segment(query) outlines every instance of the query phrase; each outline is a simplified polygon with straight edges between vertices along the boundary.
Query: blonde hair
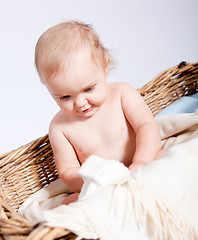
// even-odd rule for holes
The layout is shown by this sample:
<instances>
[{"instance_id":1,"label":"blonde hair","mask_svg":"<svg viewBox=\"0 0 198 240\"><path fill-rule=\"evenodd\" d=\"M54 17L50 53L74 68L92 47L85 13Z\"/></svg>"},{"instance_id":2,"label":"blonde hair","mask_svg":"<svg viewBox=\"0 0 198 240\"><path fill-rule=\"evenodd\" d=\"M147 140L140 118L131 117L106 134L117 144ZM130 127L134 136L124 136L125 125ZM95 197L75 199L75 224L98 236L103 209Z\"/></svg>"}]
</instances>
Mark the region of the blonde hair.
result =
<instances>
[{"instance_id":1,"label":"blonde hair","mask_svg":"<svg viewBox=\"0 0 198 240\"><path fill-rule=\"evenodd\" d=\"M90 50L92 60L97 64L102 64L102 66L108 66L109 70L113 64L112 57L108 50L104 47L99 38L95 32L90 24L85 24L81 22L73 21L69 21L61 23L50 28L41 35L37 42L35 50L35 65L38 73L42 82L51 78L54 77L62 65L66 63L66 57L72 56L77 52L81 50L86 47Z\"/></svg>"}]
</instances>

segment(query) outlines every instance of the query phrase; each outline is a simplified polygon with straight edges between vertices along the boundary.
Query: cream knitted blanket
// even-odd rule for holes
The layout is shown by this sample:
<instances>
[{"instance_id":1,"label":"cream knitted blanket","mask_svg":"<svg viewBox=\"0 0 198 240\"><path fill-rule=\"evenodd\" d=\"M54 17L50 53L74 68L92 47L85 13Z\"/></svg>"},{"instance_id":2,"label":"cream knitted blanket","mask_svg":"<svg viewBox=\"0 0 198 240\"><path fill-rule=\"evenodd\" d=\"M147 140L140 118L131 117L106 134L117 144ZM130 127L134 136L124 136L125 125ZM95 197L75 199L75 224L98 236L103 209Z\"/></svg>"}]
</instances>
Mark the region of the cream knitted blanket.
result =
<instances>
[{"instance_id":1,"label":"cream knitted blanket","mask_svg":"<svg viewBox=\"0 0 198 240\"><path fill-rule=\"evenodd\" d=\"M102 159L96 156L90 157L81 167L78 173L84 180L84 184L80 195L78 201L67 206L60 204L70 190L59 179L49 185L31 196L26 201L20 208L19 213L32 222L42 222L46 225L66 228L77 234L79 239L86 238L90 239L113 240L131 239L142 240L193 240L198 239L198 139L198 111L193 114L184 114L180 115L164 116L157 118L161 133L163 147L167 150L163 157L138 170L131 172L122 164L116 161Z\"/></svg>"}]
</instances>

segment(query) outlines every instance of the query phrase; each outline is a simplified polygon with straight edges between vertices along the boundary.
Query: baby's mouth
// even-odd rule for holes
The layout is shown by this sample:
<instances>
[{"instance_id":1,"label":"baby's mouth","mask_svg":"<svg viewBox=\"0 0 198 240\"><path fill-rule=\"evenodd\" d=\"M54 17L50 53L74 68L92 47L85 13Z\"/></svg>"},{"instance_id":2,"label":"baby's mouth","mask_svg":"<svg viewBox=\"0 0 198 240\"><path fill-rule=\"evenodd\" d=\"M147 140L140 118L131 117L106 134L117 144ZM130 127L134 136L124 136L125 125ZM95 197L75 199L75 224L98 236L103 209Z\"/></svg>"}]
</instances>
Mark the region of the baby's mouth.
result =
<instances>
[{"instance_id":1,"label":"baby's mouth","mask_svg":"<svg viewBox=\"0 0 198 240\"><path fill-rule=\"evenodd\" d=\"M86 109L82 111L84 113L88 112L91 108L91 106Z\"/></svg>"}]
</instances>

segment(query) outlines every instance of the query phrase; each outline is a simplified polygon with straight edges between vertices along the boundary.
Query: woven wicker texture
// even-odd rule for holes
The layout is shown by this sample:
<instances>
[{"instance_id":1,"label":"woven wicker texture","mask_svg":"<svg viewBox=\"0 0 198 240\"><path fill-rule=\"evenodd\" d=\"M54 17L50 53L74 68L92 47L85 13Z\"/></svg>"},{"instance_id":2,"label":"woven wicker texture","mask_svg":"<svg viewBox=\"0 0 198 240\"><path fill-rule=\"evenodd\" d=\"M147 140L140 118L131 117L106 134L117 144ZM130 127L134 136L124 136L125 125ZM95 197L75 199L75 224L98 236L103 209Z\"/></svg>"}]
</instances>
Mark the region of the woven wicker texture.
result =
<instances>
[{"instance_id":1,"label":"woven wicker texture","mask_svg":"<svg viewBox=\"0 0 198 240\"><path fill-rule=\"evenodd\" d=\"M52 150L49 142L48 135L46 135L28 144L10 152L0 156L0 233L0 239L18 240L23 239L39 240L62 239L73 239L77 238L74 234L67 230L58 228L51 228L39 225L34 226L18 214L17 210L24 201L32 194L56 179L58 176L55 166ZM198 92L198 63L191 64L182 61L181 63L164 71L151 81L138 90L144 98L154 115L173 102L183 96L192 94Z\"/></svg>"}]
</instances>

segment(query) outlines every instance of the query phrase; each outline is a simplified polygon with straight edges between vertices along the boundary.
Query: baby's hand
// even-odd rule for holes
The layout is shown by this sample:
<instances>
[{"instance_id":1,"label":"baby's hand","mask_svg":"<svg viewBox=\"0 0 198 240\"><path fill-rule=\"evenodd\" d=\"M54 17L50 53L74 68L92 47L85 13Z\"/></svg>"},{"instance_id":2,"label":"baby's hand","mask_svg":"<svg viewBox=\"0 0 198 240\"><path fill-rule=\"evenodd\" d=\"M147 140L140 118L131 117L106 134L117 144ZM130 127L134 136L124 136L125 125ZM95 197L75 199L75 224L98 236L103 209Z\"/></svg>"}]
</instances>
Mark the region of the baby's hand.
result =
<instances>
[{"instance_id":1,"label":"baby's hand","mask_svg":"<svg viewBox=\"0 0 198 240\"><path fill-rule=\"evenodd\" d=\"M146 165L147 164L149 164L149 161L148 163L144 162L136 161L138 162L134 162L127 168L131 171L135 170L134 169L142 167ZM161 157L162 157L162 155L166 152L164 150L160 150L158 154L157 155L156 159L153 160L153 161Z\"/></svg>"},{"instance_id":2,"label":"baby's hand","mask_svg":"<svg viewBox=\"0 0 198 240\"><path fill-rule=\"evenodd\" d=\"M79 193L72 193L72 194L68 196L63 200L62 204L68 205L69 204L78 200Z\"/></svg>"},{"instance_id":3,"label":"baby's hand","mask_svg":"<svg viewBox=\"0 0 198 240\"><path fill-rule=\"evenodd\" d=\"M138 163L134 163L132 164L127 168L131 171L132 171L136 169L144 166L144 164Z\"/></svg>"}]
</instances>

